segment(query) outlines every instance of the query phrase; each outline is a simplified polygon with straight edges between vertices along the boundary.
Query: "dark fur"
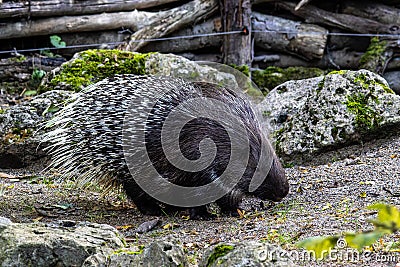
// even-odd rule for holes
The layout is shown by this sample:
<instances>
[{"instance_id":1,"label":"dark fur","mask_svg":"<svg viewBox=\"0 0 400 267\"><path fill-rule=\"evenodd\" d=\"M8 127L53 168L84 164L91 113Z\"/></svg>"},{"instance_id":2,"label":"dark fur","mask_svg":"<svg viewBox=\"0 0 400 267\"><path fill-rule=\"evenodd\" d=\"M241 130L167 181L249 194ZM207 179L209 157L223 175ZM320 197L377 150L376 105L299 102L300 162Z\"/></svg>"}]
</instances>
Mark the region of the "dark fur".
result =
<instances>
[{"instance_id":1,"label":"dark fur","mask_svg":"<svg viewBox=\"0 0 400 267\"><path fill-rule=\"evenodd\" d=\"M224 213L237 213L237 209L244 195L248 194L248 188L258 162L262 136L257 124L257 119L251 108L249 103L230 90L203 83L195 83L198 89L196 94L187 94L180 88L176 89L176 96L170 109L164 108L171 104L171 99L165 100L169 103L161 101L154 108L148 120L149 130L146 134L146 144L148 153L153 165L162 176L175 184L183 186L199 186L207 184L219 177L225 171L230 155L231 147L229 137L223 127L217 122L203 118L196 119L191 121L183 127L179 139L182 153L189 159L195 160L200 157L199 146L200 141L206 138L211 138L217 147L217 155L211 165L205 170L193 173L189 173L176 168L164 156L161 144L161 130L164 120L154 120L153 116L166 118L169 111L181 102L192 97L205 96L223 101L238 110L239 115L243 121L247 121L252 125L248 125L250 141L250 159L245 173L237 186L216 202ZM279 201L287 195L289 187L284 170L275 153L272 166L262 185L251 195L264 199ZM127 193L142 213L151 214L160 214L160 207L156 200L148 196L139 189L131 177L130 179L125 179L123 184ZM204 216L206 208L202 207L191 208L191 216ZM175 208L167 205L165 210L175 210Z\"/></svg>"}]
</instances>

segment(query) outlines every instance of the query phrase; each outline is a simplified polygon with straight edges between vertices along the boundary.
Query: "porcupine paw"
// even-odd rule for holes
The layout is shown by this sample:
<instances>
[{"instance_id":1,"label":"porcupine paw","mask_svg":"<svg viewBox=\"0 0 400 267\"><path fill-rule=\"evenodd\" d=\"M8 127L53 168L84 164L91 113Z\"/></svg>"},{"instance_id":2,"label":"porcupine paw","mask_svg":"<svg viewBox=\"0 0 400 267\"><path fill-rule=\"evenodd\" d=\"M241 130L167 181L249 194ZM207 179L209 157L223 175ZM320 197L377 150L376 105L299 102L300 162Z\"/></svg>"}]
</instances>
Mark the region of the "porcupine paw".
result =
<instances>
[{"instance_id":1,"label":"porcupine paw","mask_svg":"<svg viewBox=\"0 0 400 267\"><path fill-rule=\"evenodd\" d=\"M193 207L189 209L189 213L190 219L195 220L204 220L211 219L216 216L210 213L209 213L206 206L201 206L197 207Z\"/></svg>"},{"instance_id":2,"label":"porcupine paw","mask_svg":"<svg viewBox=\"0 0 400 267\"><path fill-rule=\"evenodd\" d=\"M158 216L162 215L163 213L160 207L157 203L151 201L147 202L148 203L135 201L134 202L137 208L143 215L147 215Z\"/></svg>"}]
</instances>

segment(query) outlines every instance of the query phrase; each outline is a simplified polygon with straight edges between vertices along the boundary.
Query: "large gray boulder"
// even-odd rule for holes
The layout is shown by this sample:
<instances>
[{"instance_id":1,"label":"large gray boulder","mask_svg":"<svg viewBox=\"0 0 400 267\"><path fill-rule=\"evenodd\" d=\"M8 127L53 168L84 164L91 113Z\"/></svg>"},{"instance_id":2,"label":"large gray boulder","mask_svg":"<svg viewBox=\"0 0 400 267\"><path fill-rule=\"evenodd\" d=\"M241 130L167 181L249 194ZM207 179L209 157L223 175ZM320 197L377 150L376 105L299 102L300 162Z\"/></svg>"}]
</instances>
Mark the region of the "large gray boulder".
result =
<instances>
[{"instance_id":1,"label":"large gray boulder","mask_svg":"<svg viewBox=\"0 0 400 267\"><path fill-rule=\"evenodd\" d=\"M126 246L126 242L118 231L113 227L108 225L84 222L62 221L49 224L37 223L12 223L9 219L0 217L0 266L6 267L17 266L35 266L39 267L56 266L83 266L87 267L114 266L138 266L183 267L188 266L187 258L182 247L173 240L160 240L141 246Z\"/></svg>"},{"instance_id":2,"label":"large gray boulder","mask_svg":"<svg viewBox=\"0 0 400 267\"><path fill-rule=\"evenodd\" d=\"M400 96L396 95L389 87L385 79L367 70L357 71L336 71L324 76L303 80L289 81L277 87L271 91L260 105L261 110L267 119L270 129L273 141L280 156L287 160L306 158L314 153L341 146L365 139L381 134L381 129L396 128L400 125Z\"/></svg>"},{"instance_id":3,"label":"large gray boulder","mask_svg":"<svg viewBox=\"0 0 400 267\"><path fill-rule=\"evenodd\" d=\"M13 223L3 220L0 224L0 265L4 267L11 266L81 266L85 259L96 253L108 255L114 250L124 247L124 242L116 229L108 225L89 223L76 223L68 221L61 222L54 224L47 224L37 223L25 224Z\"/></svg>"}]
</instances>

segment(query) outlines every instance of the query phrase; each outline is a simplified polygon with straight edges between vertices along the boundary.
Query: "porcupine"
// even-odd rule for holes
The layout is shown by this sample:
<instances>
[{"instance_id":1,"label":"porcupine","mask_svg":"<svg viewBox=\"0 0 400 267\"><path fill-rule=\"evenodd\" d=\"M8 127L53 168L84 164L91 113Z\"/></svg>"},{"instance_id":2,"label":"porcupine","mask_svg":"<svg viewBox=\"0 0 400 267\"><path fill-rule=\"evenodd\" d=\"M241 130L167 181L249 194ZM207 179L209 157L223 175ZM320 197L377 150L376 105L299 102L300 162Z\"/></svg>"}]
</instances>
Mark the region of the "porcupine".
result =
<instances>
[{"instance_id":1,"label":"porcupine","mask_svg":"<svg viewBox=\"0 0 400 267\"><path fill-rule=\"evenodd\" d=\"M289 187L284 170L277 156L272 152L272 163L267 175L260 186L250 194L248 188L258 162L262 145L270 146L248 100L238 95L234 90L204 82L188 82L181 79L160 76L116 75L89 86L85 89L68 105L62 110L48 123L49 130L43 140L49 144L47 148L52 159L49 168L55 168L66 178L78 177L82 182L94 181L104 185L105 193L112 187L121 185L128 196L142 213L155 215L162 214L160 204L166 209L174 209L178 207L165 205L148 194L140 187L132 176L125 161L122 136L124 118L134 95L140 99L134 108L140 109L144 105L147 94L159 94L159 99L148 116L146 122L145 147L154 167L161 176L174 184L191 187L205 185L217 179L226 168L231 155L229 137L219 123L205 118L195 118L184 126L179 134L179 144L183 155L192 161L200 156L199 143L205 138L211 138L215 144L217 153L211 164L201 171L189 172L177 168L169 162L163 151L161 140L161 128L170 111L184 101L196 97L205 97L221 101L231 108L244 123L248 132L249 146L248 163L243 175L233 189L216 201L223 212L235 212L244 195L249 194L264 200L279 201L287 195ZM203 216L206 212L206 207L202 206L191 209L191 216Z\"/></svg>"}]
</instances>

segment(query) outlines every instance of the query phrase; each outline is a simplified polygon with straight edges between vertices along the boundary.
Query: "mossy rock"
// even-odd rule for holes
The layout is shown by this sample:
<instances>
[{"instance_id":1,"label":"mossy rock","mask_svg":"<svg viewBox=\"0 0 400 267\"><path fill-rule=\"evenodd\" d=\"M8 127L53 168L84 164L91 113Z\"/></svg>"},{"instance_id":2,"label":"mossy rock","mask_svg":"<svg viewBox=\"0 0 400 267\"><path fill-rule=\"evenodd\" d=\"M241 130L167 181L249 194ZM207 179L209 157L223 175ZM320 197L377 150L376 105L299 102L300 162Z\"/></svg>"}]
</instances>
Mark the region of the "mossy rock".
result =
<instances>
[{"instance_id":1,"label":"mossy rock","mask_svg":"<svg viewBox=\"0 0 400 267\"><path fill-rule=\"evenodd\" d=\"M357 71L335 71L323 76L297 81L289 81L271 91L260 106L266 119L269 123L272 141L276 146L276 153L288 162L307 160L315 156L316 154L361 141L366 141L387 133L388 127L398 128L400 121L400 97L393 93L384 79L375 73L365 70Z\"/></svg>"},{"instance_id":2,"label":"mossy rock","mask_svg":"<svg viewBox=\"0 0 400 267\"><path fill-rule=\"evenodd\" d=\"M263 92L267 93L274 88L279 85L287 81L292 80L299 80L314 77L325 75L326 71L317 68L297 67L280 68L278 67L269 67L263 70L256 70L252 72L252 80Z\"/></svg>"},{"instance_id":3,"label":"mossy rock","mask_svg":"<svg viewBox=\"0 0 400 267\"><path fill-rule=\"evenodd\" d=\"M208 66L200 65L185 58L171 54L149 53L140 53L116 50L88 50L76 54L72 59L53 71L43 80L39 90L40 93L46 91L56 89L79 91L89 85L116 74L156 75L160 75L184 78L189 80L204 81L233 86L237 86L233 75L219 71Z\"/></svg>"},{"instance_id":4,"label":"mossy rock","mask_svg":"<svg viewBox=\"0 0 400 267\"><path fill-rule=\"evenodd\" d=\"M86 86L93 83L115 74L145 74L145 62L149 55L149 54L132 53L132 52L116 50L88 50L83 52L76 54L73 59L63 64L60 68L55 70L51 76L47 77L40 87L38 92L42 92L54 89L59 89L60 85L63 89L79 91Z\"/></svg>"}]
</instances>

